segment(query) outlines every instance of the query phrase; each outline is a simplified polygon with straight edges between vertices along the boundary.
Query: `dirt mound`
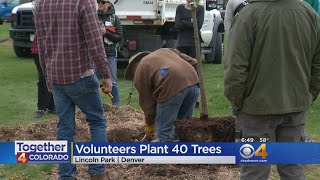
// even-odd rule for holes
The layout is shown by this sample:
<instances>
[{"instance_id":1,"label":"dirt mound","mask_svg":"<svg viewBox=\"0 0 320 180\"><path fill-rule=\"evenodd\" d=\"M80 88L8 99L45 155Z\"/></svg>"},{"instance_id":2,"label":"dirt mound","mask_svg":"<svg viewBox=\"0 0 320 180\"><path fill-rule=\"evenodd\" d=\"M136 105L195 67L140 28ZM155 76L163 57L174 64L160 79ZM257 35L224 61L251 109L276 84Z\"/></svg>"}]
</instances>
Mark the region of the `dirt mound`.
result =
<instances>
[{"instance_id":1,"label":"dirt mound","mask_svg":"<svg viewBox=\"0 0 320 180\"><path fill-rule=\"evenodd\" d=\"M0 129L0 140L2 141L6 141L27 140L54 140L56 135L56 131L57 119L52 119L54 120L45 121L37 123L32 124L28 126L19 126L19 125L8 127L4 127Z\"/></svg>"},{"instance_id":2,"label":"dirt mound","mask_svg":"<svg viewBox=\"0 0 320 180\"><path fill-rule=\"evenodd\" d=\"M238 179L238 173L239 169L235 166L211 165L121 165L107 165L106 171L110 178L111 179L158 179L234 179ZM137 141L143 137L144 115L142 111L135 110L128 106L123 106L117 107L108 105L104 105L105 113L108 123L107 132L108 130L108 142L133 142ZM50 120L32 124L28 126L16 126L0 128L0 141L31 140L54 140L56 136L56 131L57 119ZM89 129L84 115L81 111L77 111L76 117L77 133L75 137L75 141L84 142L89 140ZM90 179L86 171L88 167L85 165L77 165L77 179L81 180ZM57 179L57 167L55 167L48 179Z\"/></svg>"},{"instance_id":3,"label":"dirt mound","mask_svg":"<svg viewBox=\"0 0 320 180\"><path fill-rule=\"evenodd\" d=\"M235 136L235 118L233 117L216 117L212 118L201 119L197 118L190 118L186 120L182 121L178 121L176 124L176 128L178 129L181 141L186 142L234 142Z\"/></svg>"},{"instance_id":4,"label":"dirt mound","mask_svg":"<svg viewBox=\"0 0 320 180\"><path fill-rule=\"evenodd\" d=\"M108 133L108 141L113 142L129 142L138 141L139 138L143 137L143 131L144 117L143 112L135 110L128 106L124 106L118 107L108 105L104 105L105 115L107 118L108 125L107 129ZM51 120L35 123L28 126L19 126L19 125L8 127L4 127L0 129L0 140L3 141L28 140L54 140L56 136L56 128L58 120L57 118ZM84 115L81 111L77 111L76 115L77 133L75 137L75 141L84 142L89 141L89 128Z\"/></svg>"}]
</instances>

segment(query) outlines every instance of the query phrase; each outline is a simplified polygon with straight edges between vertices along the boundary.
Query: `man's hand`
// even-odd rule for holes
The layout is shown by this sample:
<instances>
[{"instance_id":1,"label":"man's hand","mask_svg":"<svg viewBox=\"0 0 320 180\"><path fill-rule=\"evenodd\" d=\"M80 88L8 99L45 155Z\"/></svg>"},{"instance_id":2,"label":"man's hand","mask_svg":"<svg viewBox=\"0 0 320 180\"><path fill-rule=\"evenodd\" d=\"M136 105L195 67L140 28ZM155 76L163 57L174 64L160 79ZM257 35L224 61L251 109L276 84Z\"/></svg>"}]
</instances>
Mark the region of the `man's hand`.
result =
<instances>
[{"instance_id":1,"label":"man's hand","mask_svg":"<svg viewBox=\"0 0 320 180\"><path fill-rule=\"evenodd\" d=\"M47 81L46 80L46 85L49 92L51 92L51 83Z\"/></svg>"},{"instance_id":2,"label":"man's hand","mask_svg":"<svg viewBox=\"0 0 320 180\"><path fill-rule=\"evenodd\" d=\"M106 28L104 27L103 26L100 30L102 35L104 35L106 32Z\"/></svg>"},{"instance_id":3,"label":"man's hand","mask_svg":"<svg viewBox=\"0 0 320 180\"><path fill-rule=\"evenodd\" d=\"M155 125L146 125L144 126L145 136L139 141L144 142L149 142L153 140L154 139Z\"/></svg>"},{"instance_id":4,"label":"man's hand","mask_svg":"<svg viewBox=\"0 0 320 180\"><path fill-rule=\"evenodd\" d=\"M155 125L146 125L144 126L145 132L145 134L148 136L153 136L155 131Z\"/></svg>"},{"instance_id":5,"label":"man's hand","mask_svg":"<svg viewBox=\"0 0 320 180\"><path fill-rule=\"evenodd\" d=\"M102 82L105 87L102 91L103 91L103 93L107 94L111 92L112 90L112 82L111 78L106 78L108 79L103 79L103 81Z\"/></svg>"},{"instance_id":6,"label":"man's hand","mask_svg":"<svg viewBox=\"0 0 320 180\"><path fill-rule=\"evenodd\" d=\"M310 94L312 95L313 101L314 102L317 98L317 94L313 91L310 89L309 90Z\"/></svg>"}]
</instances>

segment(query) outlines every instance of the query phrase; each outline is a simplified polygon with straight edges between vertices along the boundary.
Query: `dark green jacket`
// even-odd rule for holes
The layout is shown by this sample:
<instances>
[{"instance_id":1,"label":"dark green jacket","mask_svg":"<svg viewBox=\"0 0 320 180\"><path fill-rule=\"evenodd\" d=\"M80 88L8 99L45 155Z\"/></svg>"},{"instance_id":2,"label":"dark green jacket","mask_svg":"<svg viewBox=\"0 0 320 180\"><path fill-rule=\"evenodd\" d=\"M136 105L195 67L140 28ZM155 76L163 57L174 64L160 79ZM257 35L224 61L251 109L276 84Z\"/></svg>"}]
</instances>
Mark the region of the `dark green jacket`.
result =
<instances>
[{"instance_id":1,"label":"dark green jacket","mask_svg":"<svg viewBox=\"0 0 320 180\"><path fill-rule=\"evenodd\" d=\"M234 107L242 112L249 114L259 115L274 114L284 114L294 112L299 112L307 110L312 103L313 99L317 96L320 90L320 21L319 17L316 13L306 2L297 0L251 0L249 4L235 17L231 26L229 37L227 53L225 61L225 95Z\"/></svg>"}]
</instances>

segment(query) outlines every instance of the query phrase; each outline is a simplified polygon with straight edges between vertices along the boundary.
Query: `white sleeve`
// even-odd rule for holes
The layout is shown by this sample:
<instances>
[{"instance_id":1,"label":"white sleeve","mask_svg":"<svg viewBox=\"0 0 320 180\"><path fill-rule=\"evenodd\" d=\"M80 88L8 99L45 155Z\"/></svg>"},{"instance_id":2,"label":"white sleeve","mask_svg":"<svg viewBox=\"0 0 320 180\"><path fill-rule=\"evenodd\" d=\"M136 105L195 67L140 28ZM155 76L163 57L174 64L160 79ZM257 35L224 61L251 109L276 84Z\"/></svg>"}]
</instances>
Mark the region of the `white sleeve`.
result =
<instances>
[{"instance_id":1,"label":"white sleeve","mask_svg":"<svg viewBox=\"0 0 320 180\"><path fill-rule=\"evenodd\" d=\"M228 35L228 34L231 24L233 17L234 8L233 10L232 8L233 0L229 0L227 4L225 13L224 22L224 27L226 35Z\"/></svg>"},{"instance_id":2,"label":"white sleeve","mask_svg":"<svg viewBox=\"0 0 320 180\"><path fill-rule=\"evenodd\" d=\"M234 17L234 12L239 5L244 1L242 0L229 0L227 4L225 13L224 22L224 27L226 35L228 35L228 33L230 29L231 24Z\"/></svg>"}]
</instances>

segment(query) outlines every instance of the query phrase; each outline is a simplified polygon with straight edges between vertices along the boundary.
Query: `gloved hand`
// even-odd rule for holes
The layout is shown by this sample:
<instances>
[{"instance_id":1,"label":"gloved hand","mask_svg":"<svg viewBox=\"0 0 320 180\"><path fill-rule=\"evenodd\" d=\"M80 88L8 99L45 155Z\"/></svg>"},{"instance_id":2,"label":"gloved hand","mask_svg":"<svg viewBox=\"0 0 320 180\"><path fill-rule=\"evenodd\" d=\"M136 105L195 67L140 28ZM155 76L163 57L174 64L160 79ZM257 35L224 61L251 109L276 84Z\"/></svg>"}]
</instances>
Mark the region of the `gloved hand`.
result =
<instances>
[{"instance_id":1,"label":"gloved hand","mask_svg":"<svg viewBox=\"0 0 320 180\"><path fill-rule=\"evenodd\" d=\"M155 129L155 125L145 125L144 127L145 133L144 137L139 141L143 142L149 142L153 140L154 136Z\"/></svg>"},{"instance_id":2,"label":"gloved hand","mask_svg":"<svg viewBox=\"0 0 320 180\"><path fill-rule=\"evenodd\" d=\"M154 134L155 129L155 125L154 124L152 125L145 125L144 127L145 131L145 135L149 136L153 136Z\"/></svg>"},{"instance_id":3,"label":"gloved hand","mask_svg":"<svg viewBox=\"0 0 320 180\"><path fill-rule=\"evenodd\" d=\"M104 87L106 87L102 90L103 92L103 93L107 94L111 92L112 90L112 83L111 78L104 78L102 81Z\"/></svg>"}]
</instances>

